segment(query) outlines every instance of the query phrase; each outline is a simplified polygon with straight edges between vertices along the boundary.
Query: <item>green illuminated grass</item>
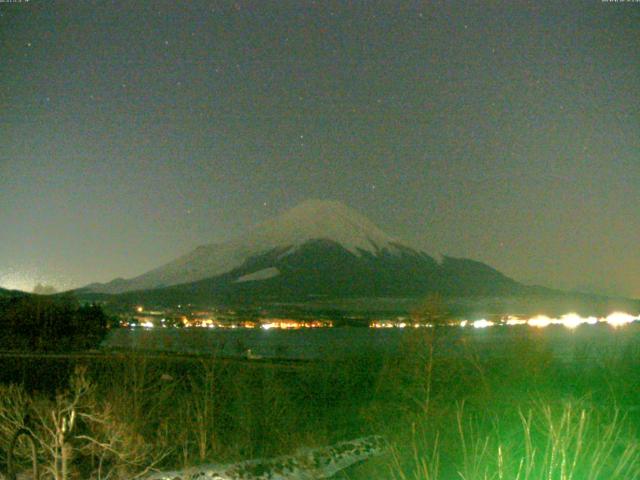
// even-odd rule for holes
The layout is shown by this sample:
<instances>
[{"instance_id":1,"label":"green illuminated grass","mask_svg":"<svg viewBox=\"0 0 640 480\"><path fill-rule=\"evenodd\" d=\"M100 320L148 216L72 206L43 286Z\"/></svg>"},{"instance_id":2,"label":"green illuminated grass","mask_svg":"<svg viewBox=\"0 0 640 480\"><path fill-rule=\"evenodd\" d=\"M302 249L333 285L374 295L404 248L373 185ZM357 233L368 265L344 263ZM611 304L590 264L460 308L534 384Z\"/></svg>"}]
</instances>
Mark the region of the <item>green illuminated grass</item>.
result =
<instances>
[{"instance_id":1,"label":"green illuminated grass","mask_svg":"<svg viewBox=\"0 0 640 480\"><path fill-rule=\"evenodd\" d=\"M482 356L470 346L460 345L455 356L439 354L450 347L435 331L408 332L398 354L385 357L365 353L324 362L282 363L231 361L213 357L197 358L127 354L81 360L44 358L3 361L3 382L15 381L27 389L3 387L0 405L0 442L5 448L12 429L25 409L49 405L55 388L63 388L76 362L86 364L89 381L95 386L90 406L101 412L107 409L113 425L104 428L117 428L123 445L144 445L136 453L145 456L135 467L160 458L159 467L176 468L206 462L228 462L254 457L286 454L301 446L317 446L372 433L385 435L391 446L390 453L350 469L344 478L414 480L448 479L475 480L535 480L640 479L640 453L637 428L640 415L640 361L633 351L607 352L596 362L563 362L534 337L515 338L495 356ZM75 467L89 472L96 458L77 454ZM121 470L135 473L134 466L129 465ZM28 408L26 396L34 401Z\"/></svg>"}]
</instances>

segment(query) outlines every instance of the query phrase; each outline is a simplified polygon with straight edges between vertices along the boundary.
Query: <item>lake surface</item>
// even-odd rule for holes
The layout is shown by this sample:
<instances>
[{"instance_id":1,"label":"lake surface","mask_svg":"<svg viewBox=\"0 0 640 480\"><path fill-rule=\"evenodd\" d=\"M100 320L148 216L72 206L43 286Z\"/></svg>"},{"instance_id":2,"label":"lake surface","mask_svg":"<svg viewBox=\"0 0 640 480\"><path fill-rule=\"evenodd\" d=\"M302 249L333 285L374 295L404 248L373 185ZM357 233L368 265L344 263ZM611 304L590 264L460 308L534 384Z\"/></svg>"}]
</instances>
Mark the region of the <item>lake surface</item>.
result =
<instances>
[{"instance_id":1,"label":"lake surface","mask_svg":"<svg viewBox=\"0 0 640 480\"><path fill-rule=\"evenodd\" d=\"M232 357L246 357L249 349L252 355L267 358L310 360L346 357L356 354L376 353L383 354L399 351L402 342L415 340L420 333L410 329L379 329L348 327L294 330L234 329L204 329L200 328L182 329L162 328L148 329L118 329L110 332L103 345L106 349L116 349L172 352L186 354L213 354ZM583 325L571 330L561 326L550 326L546 328L536 328L528 326L496 326L484 329L445 327L439 335L440 343L436 353L440 355L456 355L471 351L484 356L508 356L527 348L545 349L562 359L573 362L593 361L614 355L635 356L640 355L640 323L636 323L617 328L605 324Z\"/></svg>"}]
</instances>

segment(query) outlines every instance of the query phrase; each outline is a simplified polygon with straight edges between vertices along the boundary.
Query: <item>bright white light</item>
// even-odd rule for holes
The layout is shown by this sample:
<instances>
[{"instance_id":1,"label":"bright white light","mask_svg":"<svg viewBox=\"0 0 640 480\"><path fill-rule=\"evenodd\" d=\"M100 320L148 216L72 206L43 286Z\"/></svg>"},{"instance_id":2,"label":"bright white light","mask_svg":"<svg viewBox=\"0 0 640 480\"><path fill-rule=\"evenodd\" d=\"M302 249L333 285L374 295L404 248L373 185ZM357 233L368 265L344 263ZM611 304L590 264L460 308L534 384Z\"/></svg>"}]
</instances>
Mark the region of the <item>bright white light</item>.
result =
<instances>
[{"instance_id":1,"label":"bright white light","mask_svg":"<svg viewBox=\"0 0 640 480\"><path fill-rule=\"evenodd\" d=\"M573 329L577 328L581 324L586 322L586 320L575 313L564 314L560 319L560 323L566 327L566 328Z\"/></svg>"},{"instance_id":2,"label":"bright white light","mask_svg":"<svg viewBox=\"0 0 640 480\"><path fill-rule=\"evenodd\" d=\"M153 323L149 321L145 321L145 322L140 323L140 327L141 326L145 328L153 328L154 326L154 324Z\"/></svg>"},{"instance_id":3,"label":"bright white light","mask_svg":"<svg viewBox=\"0 0 640 480\"><path fill-rule=\"evenodd\" d=\"M473 327L476 328L486 328L494 325L494 322L488 321L485 319L481 319L473 322Z\"/></svg>"},{"instance_id":4,"label":"bright white light","mask_svg":"<svg viewBox=\"0 0 640 480\"><path fill-rule=\"evenodd\" d=\"M633 322L640 319L640 317L635 317L629 314L622 312L615 312L606 317L605 321L613 327L617 327L625 325Z\"/></svg>"},{"instance_id":5,"label":"bright white light","mask_svg":"<svg viewBox=\"0 0 640 480\"><path fill-rule=\"evenodd\" d=\"M527 323L527 321L516 317L508 317L506 321L506 324L510 326L518 325L522 325Z\"/></svg>"},{"instance_id":6,"label":"bright white light","mask_svg":"<svg viewBox=\"0 0 640 480\"><path fill-rule=\"evenodd\" d=\"M274 327L274 324L270 323L266 323L261 325L261 328L265 330L268 330Z\"/></svg>"},{"instance_id":7,"label":"bright white light","mask_svg":"<svg viewBox=\"0 0 640 480\"><path fill-rule=\"evenodd\" d=\"M552 323L552 320L548 317L543 315L539 315L528 320L528 325L531 326L535 327L542 328L546 327Z\"/></svg>"},{"instance_id":8,"label":"bright white light","mask_svg":"<svg viewBox=\"0 0 640 480\"><path fill-rule=\"evenodd\" d=\"M615 312L606 317L597 317L593 316L583 317L574 312L570 312L558 317L550 317L546 315L539 315L526 319L510 315L502 318L499 322L500 325L516 326L525 324L535 328L544 328L551 325L562 325L566 328L570 329L574 329L583 324L595 325L600 322L605 322L615 327L626 325L640 320L640 315L636 316L623 312ZM434 326L430 324L413 323L384 321L377 320L370 323L370 328L403 328L412 326L415 328L429 328ZM464 327L471 326L475 328L485 328L496 325L495 322L484 319L474 321L464 320L459 320L458 323L450 322L447 325ZM262 324L262 329L268 329L277 327L276 323Z\"/></svg>"}]
</instances>

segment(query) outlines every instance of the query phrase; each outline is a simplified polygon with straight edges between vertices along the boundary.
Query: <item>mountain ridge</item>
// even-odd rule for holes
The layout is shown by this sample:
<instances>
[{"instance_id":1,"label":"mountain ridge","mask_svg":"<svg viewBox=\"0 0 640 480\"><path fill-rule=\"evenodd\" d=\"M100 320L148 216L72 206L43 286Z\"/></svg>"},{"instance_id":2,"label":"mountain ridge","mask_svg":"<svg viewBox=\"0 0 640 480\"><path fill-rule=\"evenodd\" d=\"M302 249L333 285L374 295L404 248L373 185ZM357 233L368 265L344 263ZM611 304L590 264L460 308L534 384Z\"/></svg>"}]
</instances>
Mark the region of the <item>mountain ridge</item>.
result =
<instances>
[{"instance_id":1,"label":"mountain ridge","mask_svg":"<svg viewBox=\"0 0 640 480\"><path fill-rule=\"evenodd\" d=\"M82 289L98 293L120 293L127 291L163 287L196 281L216 276L230 271L251 256L259 255L275 248L281 248L283 256L308 241L322 238L334 241L342 245L349 251L357 255L361 252L376 252L384 249L399 250L410 248L395 238L385 233L364 216L339 202L331 200L308 200L251 229L244 235L225 242L201 245L170 262L130 279L117 278L105 284L95 283L86 286Z\"/></svg>"},{"instance_id":2,"label":"mountain ridge","mask_svg":"<svg viewBox=\"0 0 640 480\"><path fill-rule=\"evenodd\" d=\"M415 248L384 232L360 213L336 201L312 200L303 203L251 229L244 235L223 243L203 245L168 263L131 279L117 279L106 284L93 284L78 291L84 294L114 294L124 301L133 302L152 300L164 303L209 303L226 302L245 303L259 301L304 301L312 298L395 297L419 297L433 292L449 296L511 296L544 291L544 287L530 287L522 284L484 263L469 259L444 256L437 259L420 249Z\"/></svg>"}]
</instances>

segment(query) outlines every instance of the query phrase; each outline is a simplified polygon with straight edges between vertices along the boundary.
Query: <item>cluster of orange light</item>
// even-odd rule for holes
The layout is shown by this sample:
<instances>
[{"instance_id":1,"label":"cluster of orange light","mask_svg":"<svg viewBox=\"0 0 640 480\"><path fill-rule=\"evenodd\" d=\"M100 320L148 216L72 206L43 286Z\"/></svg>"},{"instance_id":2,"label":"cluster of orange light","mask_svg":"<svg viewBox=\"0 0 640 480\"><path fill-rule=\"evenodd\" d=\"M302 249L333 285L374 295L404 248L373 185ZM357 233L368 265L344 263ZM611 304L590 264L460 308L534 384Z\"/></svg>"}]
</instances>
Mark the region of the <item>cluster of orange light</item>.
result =
<instances>
[{"instance_id":1,"label":"cluster of orange light","mask_svg":"<svg viewBox=\"0 0 640 480\"><path fill-rule=\"evenodd\" d=\"M289 319L271 319L267 321L263 321L261 328L266 330L273 329L291 329L314 328L329 328L333 327L333 322L328 320L301 321Z\"/></svg>"},{"instance_id":2,"label":"cluster of orange light","mask_svg":"<svg viewBox=\"0 0 640 480\"><path fill-rule=\"evenodd\" d=\"M207 318L202 319L202 318L189 319L183 316L182 321L184 328L219 328L223 329L227 328L234 329L241 328L252 329L257 327L257 323L252 321L229 322L219 321L215 319Z\"/></svg>"},{"instance_id":3,"label":"cluster of orange light","mask_svg":"<svg viewBox=\"0 0 640 480\"><path fill-rule=\"evenodd\" d=\"M430 327L433 325L426 323L408 323L403 321L399 322L390 320L374 320L369 323L369 328L379 329L392 328L405 328L410 327L417 328Z\"/></svg>"}]
</instances>

